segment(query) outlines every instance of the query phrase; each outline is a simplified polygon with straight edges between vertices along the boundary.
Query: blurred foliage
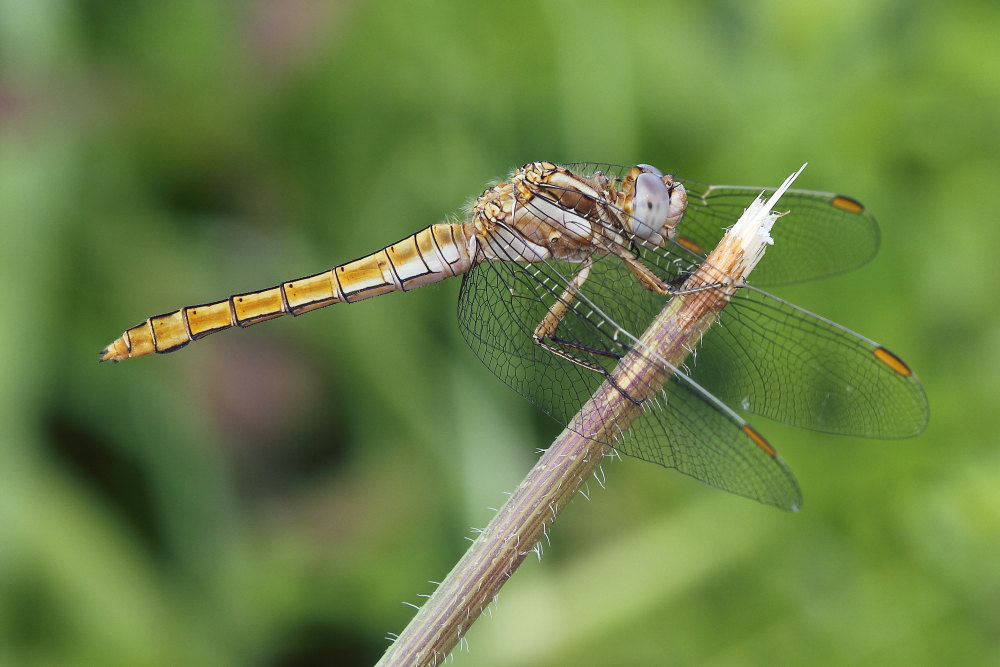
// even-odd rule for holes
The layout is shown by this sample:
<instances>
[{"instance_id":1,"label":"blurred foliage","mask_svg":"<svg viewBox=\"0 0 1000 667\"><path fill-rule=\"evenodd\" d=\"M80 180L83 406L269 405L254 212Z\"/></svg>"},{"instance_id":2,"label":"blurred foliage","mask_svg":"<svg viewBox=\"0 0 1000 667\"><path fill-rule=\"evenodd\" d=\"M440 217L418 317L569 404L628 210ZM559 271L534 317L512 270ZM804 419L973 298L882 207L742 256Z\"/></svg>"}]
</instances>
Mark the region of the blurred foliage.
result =
<instances>
[{"instance_id":1,"label":"blurred foliage","mask_svg":"<svg viewBox=\"0 0 1000 667\"><path fill-rule=\"evenodd\" d=\"M931 427L917 440L889 443L828 437L755 421L794 467L807 499L801 514L783 514L636 461L609 464L607 487L572 505L554 529L542 563L529 563L511 580L493 616L475 625L455 665L754 664L983 664L1000 662L1000 450L993 420L1000 392L996 187L1000 179L1000 3L886 0L547 3L339 2L292 0L135 2L0 0L0 468L0 663L23 665L372 664L418 603L463 551L470 527L483 525L557 429L489 375L462 343L454 319L458 281L208 338L179 354L99 367L96 352L124 329L150 315L326 269L455 214L490 181L532 159L649 162L697 180L774 184L807 159L801 187L837 190L860 198L879 216L884 232L880 258L855 274L780 292L890 346L920 373L932 401Z\"/></svg>"}]
</instances>

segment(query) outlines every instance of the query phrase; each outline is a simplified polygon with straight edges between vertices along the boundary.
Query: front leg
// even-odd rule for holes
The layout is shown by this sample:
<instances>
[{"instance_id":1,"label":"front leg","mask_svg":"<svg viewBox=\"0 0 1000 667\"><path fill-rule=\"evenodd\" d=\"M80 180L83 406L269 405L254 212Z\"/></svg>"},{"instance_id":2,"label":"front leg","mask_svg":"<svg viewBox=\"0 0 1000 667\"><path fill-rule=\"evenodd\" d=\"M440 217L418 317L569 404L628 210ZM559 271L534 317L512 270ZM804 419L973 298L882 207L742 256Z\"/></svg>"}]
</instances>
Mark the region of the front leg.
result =
<instances>
[{"instance_id":1,"label":"front leg","mask_svg":"<svg viewBox=\"0 0 1000 667\"><path fill-rule=\"evenodd\" d=\"M636 257L626 252L618 255L632 275L643 288L664 296L676 296L722 287L726 284L721 282L689 288L676 287L663 281L650 269Z\"/></svg>"},{"instance_id":2,"label":"front leg","mask_svg":"<svg viewBox=\"0 0 1000 667\"><path fill-rule=\"evenodd\" d=\"M671 296L677 293L677 290L663 281L644 264L631 254L626 252L619 255L626 267L639 284L646 289L665 296Z\"/></svg>"}]
</instances>

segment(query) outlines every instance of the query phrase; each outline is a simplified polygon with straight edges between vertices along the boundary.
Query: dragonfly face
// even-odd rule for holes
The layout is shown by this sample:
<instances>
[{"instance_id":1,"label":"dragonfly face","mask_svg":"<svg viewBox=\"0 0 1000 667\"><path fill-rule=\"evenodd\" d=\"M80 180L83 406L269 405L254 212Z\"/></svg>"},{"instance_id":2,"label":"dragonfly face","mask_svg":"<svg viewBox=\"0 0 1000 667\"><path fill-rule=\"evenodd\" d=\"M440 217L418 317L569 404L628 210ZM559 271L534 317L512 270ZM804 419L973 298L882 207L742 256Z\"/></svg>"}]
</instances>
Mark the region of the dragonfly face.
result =
<instances>
[{"instance_id":1,"label":"dragonfly face","mask_svg":"<svg viewBox=\"0 0 1000 667\"><path fill-rule=\"evenodd\" d=\"M638 165L631 169L623 185L623 199L622 208L625 214L625 224L627 231L648 245L661 246L675 237L675 227L681 219L687 207L687 200L685 188L681 183L675 182L671 176L665 176L656 168L649 165Z\"/></svg>"},{"instance_id":2,"label":"dragonfly face","mask_svg":"<svg viewBox=\"0 0 1000 667\"><path fill-rule=\"evenodd\" d=\"M679 290L755 197L768 189L703 184L662 174L656 167L533 162L515 171L508 181L488 189L474 202L468 223L433 225L379 251L323 272L257 291L152 317L129 330L104 350L102 359L117 361L154 352L170 352L214 331L417 287L464 274L459 303L459 325L469 345L492 372L559 422L570 426L577 411L615 371L620 360L639 349L641 334ZM906 363L873 341L761 290L757 286L811 280L859 267L874 256L880 238L875 220L856 200L830 193L789 189L780 202L789 212L772 231L775 241L751 276L753 286L737 281L706 287L724 308L685 365L662 365L660 375L671 378L663 387L640 387L630 399L643 406L642 415L627 431L600 441L619 451L672 468L723 489L789 510L802 500L793 477L772 447L736 411L756 414L804 428L857 436L892 438L915 436L927 423L927 402L921 385ZM649 364L664 364L649 354Z\"/></svg>"}]
</instances>

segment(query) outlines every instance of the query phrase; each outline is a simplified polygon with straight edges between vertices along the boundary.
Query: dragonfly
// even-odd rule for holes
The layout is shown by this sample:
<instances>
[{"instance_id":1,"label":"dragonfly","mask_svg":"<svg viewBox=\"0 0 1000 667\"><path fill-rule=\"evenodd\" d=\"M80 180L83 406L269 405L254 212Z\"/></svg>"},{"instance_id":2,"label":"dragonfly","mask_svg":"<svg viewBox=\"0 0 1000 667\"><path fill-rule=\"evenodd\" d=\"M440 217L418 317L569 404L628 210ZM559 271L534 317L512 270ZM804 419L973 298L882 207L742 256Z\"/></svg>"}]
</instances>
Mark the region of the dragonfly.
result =
<instances>
[{"instance_id":1,"label":"dragonfly","mask_svg":"<svg viewBox=\"0 0 1000 667\"><path fill-rule=\"evenodd\" d=\"M464 222L435 224L359 259L272 287L154 316L127 330L101 352L101 361L117 361L149 354L173 352L214 332L419 287L462 275L457 318L464 338L490 371L561 424L572 428L574 414L613 374L620 361L641 342L638 337L670 300L689 292L684 285L754 197L775 192L770 188L706 184L665 174L649 164L630 167L599 163L559 164L542 161L526 164L476 198ZM788 189L780 202L788 210L773 230L774 241L748 281L699 287L704 290L728 288L726 303L687 360L678 366L647 354L647 363L660 364L669 381L649 392L617 387L643 409L631 426L610 436L582 433L619 452L668 467L724 490L790 511L801 507L801 491L787 464L743 415L752 414L802 428L850 436L890 439L918 436L928 421L928 401L918 377L900 357L868 338L763 291L761 287L829 277L864 265L876 254L881 237L874 216L856 199L828 192Z\"/></svg>"}]
</instances>

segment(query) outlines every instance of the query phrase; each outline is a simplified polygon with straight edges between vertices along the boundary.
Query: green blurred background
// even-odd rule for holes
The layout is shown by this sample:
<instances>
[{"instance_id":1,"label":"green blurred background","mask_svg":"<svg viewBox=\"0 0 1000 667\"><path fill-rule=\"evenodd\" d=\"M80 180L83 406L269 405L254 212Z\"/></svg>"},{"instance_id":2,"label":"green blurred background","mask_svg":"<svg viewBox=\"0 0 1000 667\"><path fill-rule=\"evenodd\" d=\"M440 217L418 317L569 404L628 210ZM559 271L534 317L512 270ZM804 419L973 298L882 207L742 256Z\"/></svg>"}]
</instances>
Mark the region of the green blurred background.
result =
<instances>
[{"instance_id":1,"label":"green blurred background","mask_svg":"<svg viewBox=\"0 0 1000 667\"><path fill-rule=\"evenodd\" d=\"M458 281L210 337L178 354L98 366L97 350L146 316L324 270L456 214L492 180L529 160L647 162L697 180L775 185L805 160L811 164L797 185L855 195L877 213L884 245L875 263L853 274L778 292L890 346L920 374L931 400L931 427L915 441L885 442L828 437L754 420L796 471L807 501L798 515L775 511L634 459L606 464L607 487L573 503L554 528L542 562L529 561L507 585L492 617L476 623L454 665L995 664L1000 661L1000 449L997 436L1000 353L997 253L1000 248L1000 3L927 1L499 3L278 1L69 2L0 0L0 665L293 665L373 663L418 604L450 567L558 429L491 376L462 342L455 320Z\"/></svg>"}]
</instances>

